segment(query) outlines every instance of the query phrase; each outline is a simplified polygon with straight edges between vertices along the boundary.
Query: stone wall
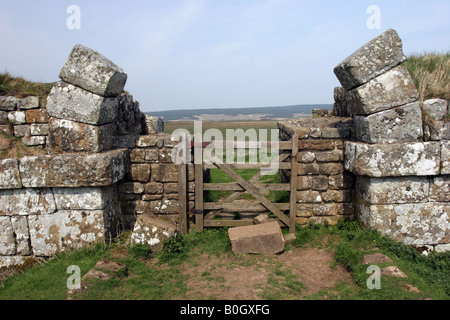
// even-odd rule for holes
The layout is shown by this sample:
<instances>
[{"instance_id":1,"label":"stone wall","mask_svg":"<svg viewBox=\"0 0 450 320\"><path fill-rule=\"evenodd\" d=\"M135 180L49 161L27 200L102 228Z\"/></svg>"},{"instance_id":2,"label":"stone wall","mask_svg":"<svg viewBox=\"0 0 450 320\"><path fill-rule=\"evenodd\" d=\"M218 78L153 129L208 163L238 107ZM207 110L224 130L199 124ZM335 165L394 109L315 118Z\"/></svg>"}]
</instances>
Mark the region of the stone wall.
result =
<instances>
[{"instance_id":1,"label":"stone wall","mask_svg":"<svg viewBox=\"0 0 450 320\"><path fill-rule=\"evenodd\" d=\"M448 116L448 102L437 99L427 101L422 104L418 101L419 95L407 70L400 64L406 59L402 51L402 42L395 30L389 30L358 50L335 68L335 73L343 87L348 114L354 116L355 141L348 141L345 145L345 168L356 175L356 213L362 224L369 228L373 228L399 241L416 246L448 247L450 242L449 222L450 212L449 143L449 127L445 120Z\"/></svg>"},{"instance_id":2,"label":"stone wall","mask_svg":"<svg viewBox=\"0 0 450 320\"><path fill-rule=\"evenodd\" d=\"M295 120L278 123L281 140L286 141L291 140L296 132L299 136L299 150L298 159L299 163L297 201L297 217L296 222L302 226L310 222L317 223L322 223L326 221L331 224L336 224L340 218L354 218L354 175L344 169L344 142L351 138L352 134L353 120L349 118L337 118L333 117L305 120ZM291 178L290 171L281 171L283 182L289 182Z\"/></svg>"},{"instance_id":3,"label":"stone wall","mask_svg":"<svg viewBox=\"0 0 450 320\"><path fill-rule=\"evenodd\" d=\"M25 146L45 148L47 142L48 130L48 123L49 119L45 104L42 98L37 96L31 96L24 98L17 98L13 96L0 96L0 132L3 132L10 136L14 136L21 139Z\"/></svg>"}]
</instances>

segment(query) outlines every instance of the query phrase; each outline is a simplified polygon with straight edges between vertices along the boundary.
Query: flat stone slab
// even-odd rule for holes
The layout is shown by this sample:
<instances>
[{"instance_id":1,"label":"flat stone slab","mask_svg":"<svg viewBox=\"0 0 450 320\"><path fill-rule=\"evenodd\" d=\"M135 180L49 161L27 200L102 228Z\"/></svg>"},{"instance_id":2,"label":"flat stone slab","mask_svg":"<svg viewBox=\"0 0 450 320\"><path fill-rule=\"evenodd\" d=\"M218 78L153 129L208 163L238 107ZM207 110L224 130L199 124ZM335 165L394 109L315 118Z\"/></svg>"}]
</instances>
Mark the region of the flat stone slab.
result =
<instances>
[{"instance_id":1,"label":"flat stone slab","mask_svg":"<svg viewBox=\"0 0 450 320\"><path fill-rule=\"evenodd\" d=\"M361 263L362 264L375 265L388 262L393 262L392 259L385 255L381 253L377 252L378 253L368 254L366 255L362 258Z\"/></svg>"},{"instance_id":2,"label":"flat stone slab","mask_svg":"<svg viewBox=\"0 0 450 320\"><path fill-rule=\"evenodd\" d=\"M96 125L107 124L116 121L118 114L119 103L117 98L106 98L62 81L55 83L47 99L47 111L49 116L65 120L70 120L78 122Z\"/></svg>"},{"instance_id":3,"label":"flat stone slab","mask_svg":"<svg viewBox=\"0 0 450 320\"><path fill-rule=\"evenodd\" d=\"M279 223L277 221L255 225L246 226L231 228L228 231L233 253L236 254L248 254L252 253L269 255L278 253L284 250L285 244Z\"/></svg>"},{"instance_id":4,"label":"flat stone slab","mask_svg":"<svg viewBox=\"0 0 450 320\"><path fill-rule=\"evenodd\" d=\"M357 207L357 214L364 226L375 229L397 241L402 242L408 245L420 246L424 245L445 244L449 242L450 236L450 204L447 202L435 202L404 204L376 205L371 205L359 199Z\"/></svg>"},{"instance_id":5,"label":"flat stone slab","mask_svg":"<svg viewBox=\"0 0 450 320\"><path fill-rule=\"evenodd\" d=\"M5 159L0 161L0 189L11 189L22 188L22 186L19 169L19 161L16 159Z\"/></svg>"},{"instance_id":6,"label":"flat stone slab","mask_svg":"<svg viewBox=\"0 0 450 320\"><path fill-rule=\"evenodd\" d=\"M115 186L109 186L107 187L93 187L71 188L53 188L53 194L57 210L100 210L105 208L112 203L113 203L115 194Z\"/></svg>"},{"instance_id":7,"label":"flat stone slab","mask_svg":"<svg viewBox=\"0 0 450 320\"><path fill-rule=\"evenodd\" d=\"M24 216L28 215L51 214L56 211L56 206L52 191L48 188L44 188L40 189L26 189L4 190L0 190L0 216L4 215L11 216Z\"/></svg>"},{"instance_id":8,"label":"flat stone slab","mask_svg":"<svg viewBox=\"0 0 450 320\"><path fill-rule=\"evenodd\" d=\"M96 51L87 47L77 44L72 50L67 60L60 73L59 77L63 80L74 85L78 86L98 95L106 97L116 96L122 93L127 80L127 74L117 65Z\"/></svg>"},{"instance_id":9,"label":"flat stone slab","mask_svg":"<svg viewBox=\"0 0 450 320\"><path fill-rule=\"evenodd\" d=\"M22 179L23 186L27 188L56 187L96 187L112 185L124 177L125 173L125 163L128 150L124 149L119 149L101 153L84 155L78 154L50 155L26 157L19 160L20 163L19 168Z\"/></svg>"},{"instance_id":10,"label":"flat stone slab","mask_svg":"<svg viewBox=\"0 0 450 320\"><path fill-rule=\"evenodd\" d=\"M363 84L392 68L398 65L406 60L402 47L402 41L395 30L389 28L388 30L368 43L363 46L337 66L335 67L334 72L342 85L347 91Z\"/></svg>"},{"instance_id":11,"label":"flat stone slab","mask_svg":"<svg viewBox=\"0 0 450 320\"><path fill-rule=\"evenodd\" d=\"M369 143L385 143L408 142L417 142L419 138L423 136L422 123L422 115L420 106L418 101L392 109L384 111L367 116L355 116L355 136L358 140Z\"/></svg>"},{"instance_id":12,"label":"flat stone slab","mask_svg":"<svg viewBox=\"0 0 450 320\"><path fill-rule=\"evenodd\" d=\"M439 142L428 142L388 144L368 144L353 142L345 142L345 169L357 175L363 176L364 175L372 177L407 176L431 176L440 174L441 156L441 147Z\"/></svg>"},{"instance_id":13,"label":"flat stone slab","mask_svg":"<svg viewBox=\"0 0 450 320\"><path fill-rule=\"evenodd\" d=\"M371 80L367 83L347 92L347 98L352 102L348 104L348 112L352 115L368 115L393 108L399 106L417 101L420 96L411 77L405 66L398 66Z\"/></svg>"},{"instance_id":14,"label":"flat stone slab","mask_svg":"<svg viewBox=\"0 0 450 320\"><path fill-rule=\"evenodd\" d=\"M144 244L154 248L155 251L161 249L164 241L176 236L178 233L178 229L176 225L172 222L166 219L161 218L150 214L143 214L139 215L134 226L133 232L130 238L130 242L133 244Z\"/></svg>"},{"instance_id":15,"label":"flat stone slab","mask_svg":"<svg viewBox=\"0 0 450 320\"><path fill-rule=\"evenodd\" d=\"M381 269L381 274L383 275L395 277L402 278L407 278L407 275L400 269L396 266L389 266Z\"/></svg>"}]
</instances>

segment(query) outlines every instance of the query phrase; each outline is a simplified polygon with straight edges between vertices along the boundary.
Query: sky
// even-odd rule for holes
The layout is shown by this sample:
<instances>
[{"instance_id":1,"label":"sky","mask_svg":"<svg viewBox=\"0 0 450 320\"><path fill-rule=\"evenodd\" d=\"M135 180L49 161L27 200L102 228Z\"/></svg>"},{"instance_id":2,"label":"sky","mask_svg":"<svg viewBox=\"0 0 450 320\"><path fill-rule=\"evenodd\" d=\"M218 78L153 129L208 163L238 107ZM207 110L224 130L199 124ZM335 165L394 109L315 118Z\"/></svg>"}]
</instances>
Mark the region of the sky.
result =
<instances>
[{"instance_id":1,"label":"sky","mask_svg":"<svg viewBox=\"0 0 450 320\"><path fill-rule=\"evenodd\" d=\"M403 42L403 50L406 55L428 51L443 53L450 52L450 0L369 0L332 1L328 0L129 0L124 1L110 0L0 0L0 70L35 82L51 82L59 80L58 75L74 45L81 44L96 50L121 67L129 75L125 89L140 103L141 112L184 109L237 108L311 104L333 104L333 88L340 85L333 72L334 67L364 44L391 27L398 32ZM80 11L72 11L73 4Z\"/></svg>"}]
</instances>

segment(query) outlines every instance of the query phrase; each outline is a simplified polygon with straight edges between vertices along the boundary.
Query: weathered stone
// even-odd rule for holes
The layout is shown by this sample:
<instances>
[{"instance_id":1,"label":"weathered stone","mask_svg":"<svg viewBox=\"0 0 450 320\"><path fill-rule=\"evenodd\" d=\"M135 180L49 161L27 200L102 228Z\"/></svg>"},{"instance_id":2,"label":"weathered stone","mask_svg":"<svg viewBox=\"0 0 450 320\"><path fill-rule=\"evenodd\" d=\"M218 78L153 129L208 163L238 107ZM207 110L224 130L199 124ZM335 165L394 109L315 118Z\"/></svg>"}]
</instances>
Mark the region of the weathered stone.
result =
<instances>
[{"instance_id":1,"label":"weathered stone","mask_svg":"<svg viewBox=\"0 0 450 320\"><path fill-rule=\"evenodd\" d=\"M390 109L417 101L419 96L414 83L407 69L403 66L398 66L363 85L352 90L347 93L351 102L348 109L349 113L353 115L368 115Z\"/></svg>"},{"instance_id":2,"label":"weathered stone","mask_svg":"<svg viewBox=\"0 0 450 320\"><path fill-rule=\"evenodd\" d=\"M136 147L136 143L139 137L138 135L126 135L124 136L114 136L113 139L113 148L115 149L128 148L132 148Z\"/></svg>"},{"instance_id":3,"label":"weathered stone","mask_svg":"<svg viewBox=\"0 0 450 320\"><path fill-rule=\"evenodd\" d=\"M52 118L50 122L49 133L49 139L48 148L51 153L58 154L68 152L91 152L96 153L105 151L111 149L116 126L115 124L108 124L99 126L54 118Z\"/></svg>"},{"instance_id":4,"label":"weathered stone","mask_svg":"<svg viewBox=\"0 0 450 320\"><path fill-rule=\"evenodd\" d=\"M270 223L230 228L228 231L232 249L234 254L248 254L252 253L269 255L278 253L284 250L285 244L281 229L278 222L268 222Z\"/></svg>"},{"instance_id":5,"label":"weathered stone","mask_svg":"<svg viewBox=\"0 0 450 320\"><path fill-rule=\"evenodd\" d=\"M335 87L334 90L334 100L335 102L333 108L333 115L339 117L349 117L348 111L347 110L348 106L346 95L346 90L342 87Z\"/></svg>"},{"instance_id":6,"label":"weathered stone","mask_svg":"<svg viewBox=\"0 0 450 320\"><path fill-rule=\"evenodd\" d=\"M24 264L26 260L31 259L35 259L33 258L21 256L0 256L0 268L7 267L5 268L16 266L20 266Z\"/></svg>"},{"instance_id":7,"label":"weathered stone","mask_svg":"<svg viewBox=\"0 0 450 320\"><path fill-rule=\"evenodd\" d=\"M160 133L164 131L164 123L161 117L150 116L148 115L144 115L144 122L145 126L143 132L145 134L150 135L148 134L153 134Z\"/></svg>"},{"instance_id":8,"label":"weathered stone","mask_svg":"<svg viewBox=\"0 0 450 320\"><path fill-rule=\"evenodd\" d=\"M353 185L354 180L352 175L348 173L343 173L345 174L333 175L329 176L329 188L334 190L339 189L351 189Z\"/></svg>"},{"instance_id":9,"label":"weathered stone","mask_svg":"<svg viewBox=\"0 0 450 320\"><path fill-rule=\"evenodd\" d=\"M321 163L319 167L320 173L323 175L337 175L342 173L343 169L343 164L341 163Z\"/></svg>"},{"instance_id":10,"label":"weathered stone","mask_svg":"<svg viewBox=\"0 0 450 320\"><path fill-rule=\"evenodd\" d=\"M404 204L378 205L370 205L359 199L357 209L357 213L363 225L369 228L373 228L390 237L405 244L418 246L426 244L432 244L447 243L450 236L449 226L450 206L449 202L432 202L426 203Z\"/></svg>"},{"instance_id":11,"label":"weathered stone","mask_svg":"<svg viewBox=\"0 0 450 320\"><path fill-rule=\"evenodd\" d=\"M171 199L164 199L156 200L154 201L136 201L135 205L135 209L136 213L140 214L144 213L165 214L179 214L179 204L177 200Z\"/></svg>"},{"instance_id":12,"label":"weathered stone","mask_svg":"<svg viewBox=\"0 0 450 320\"><path fill-rule=\"evenodd\" d=\"M14 233L16 242L16 254L25 256L31 254L30 242L30 238L28 225L28 221L26 216L19 217L15 216L16 217L11 217L11 221L13 228Z\"/></svg>"},{"instance_id":13,"label":"weathered stone","mask_svg":"<svg viewBox=\"0 0 450 320\"><path fill-rule=\"evenodd\" d=\"M152 162L158 162L159 158L159 153L157 149L149 149L145 150L145 161Z\"/></svg>"},{"instance_id":14,"label":"weathered stone","mask_svg":"<svg viewBox=\"0 0 450 320\"><path fill-rule=\"evenodd\" d=\"M176 225L170 221L159 217L154 216L150 214L143 214L138 217L134 226L133 232L130 238L130 242L133 244L144 244L148 245L156 250L161 249L164 241L176 236L179 232Z\"/></svg>"},{"instance_id":15,"label":"weathered stone","mask_svg":"<svg viewBox=\"0 0 450 320\"><path fill-rule=\"evenodd\" d=\"M408 203L426 202L429 196L430 185L427 177L398 177L376 178L357 176L356 191L362 198L364 200L370 204L385 204Z\"/></svg>"},{"instance_id":16,"label":"weathered stone","mask_svg":"<svg viewBox=\"0 0 450 320\"><path fill-rule=\"evenodd\" d=\"M441 159L442 163L441 164L441 168L440 173L446 175L450 174L450 141L442 141L440 142L441 146Z\"/></svg>"},{"instance_id":17,"label":"weathered stone","mask_svg":"<svg viewBox=\"0 0 450 320\"><path fill-rule=\"evenodd\" d=\"M74 121L88 124L97 125L107 124L116 121L118 114L118 98L105 98L62 81L55 83L47 99L47 109L49 116L61 119Z\"/></svg>"},{"instance_id":18,"label":"weathered stone","mask_svg":"<svg viewBox=\"0 0 450 320\"><path fill-rule=\"evenodd\" d=\"M315 159L315 154L312 152L299 152L297 155L299 162L304 163L310 163L314 161Z\"/></svg>"},{"instance_id":19,"label":"weathered stone","mask_svg":"<svg viewBox=\"0 0 450 320\"><path fill-rule=\"evenodd\" d=\"M109 186L110 187L76 188L53 188L54 197L57 209L60 210L100 210L105 208L113 202L115 194L115 187Z\"/></svg>"},{"instance_id":20,"label":"weathered stone","mask_svg":"<svg viewBox=\"0 0 450 320\"><path fill-rule=\"evenodd\" d=\"M406 57L403 53L402 42L396 31L392 29L388 30L368 43L363 46L337 66L335 67L334 71L342 86L347 90L359 86L380 75L405 61Z\"/></svg>"},{"instance_id":21,"label":"weathered stone","mask_svg":"<svg viewBox=\"0 0 450 320\"><path fill-rule=\"evenodd\" d=\"M366 175L372 177L405 176L417 176L438 175L440 168L440 146L438 142L413 143L389 144L367 144L351 142L345 142L345 168L356 175Z\"/></svg>"},{"instance_id":22,"label":"weathered stone","mask_svg":"<svg viewBox=\"0 0 450 320\"><path fill-rule=\"evenodd\" d=\"M0 255L14 255L16 252L16 247L14 234L12 225L10 217L0 217Z\"/></svg>"},{"instance_id":23,"label":"weathered stone","mask_svg":"<svg viewBox=\"0 0 450 320\"><path fill-rule=\"evenodd\" d=\"M310 137L313 138L321 138L322 136L321 128L310 128Z\"/></svg>"},{"instance_id":24,"label":"weathered stone","mask_svg":"<svg viewBox=\"0 0 450 320\"><path fill-rule=\"evenodd\" d=\"M161 137L158 135L147 135L143 136L140 136L137 141L136 144L137 147L152 147L156 146L158 141Z\"/></svg>"},{"instance_id":25,"label":"weathered stone","mask_svg":"<svg viewBox=\"0 0 450 320\"><path fill-rule=\"evenodd\" d=\"M13 96L0 96L0 110L7 111L12 111L16 109L17 103L17 98L16 98Z\"/></svg>"},{"instance_id":26,"label":"weathered stone","mask_svg":"<svg viewBox=\"0 0 450 320\"><path fill-rule=\"evenodd\" d=\"M18 99L17 103L17 107L21 110L30 109L35 109L40 107L40 97L36 96L29 96L29 97Z\"/></svg>"},{"instance_id":27,"label":"weathered stone","mask_svg":"<svg viewBox=\"0 0 450 320\"><path fill-rule=\"evenodd\" d=\"M396 266L389 266L381 269L381 274L383 275L395 277L402 278L406 278L407 276L405 273Z\"/></svg>"},{"instance_id":28,"label":"weathered stone","mask_svg":"<svg viewBox=\"0 0 450 320\"><path fill-rule=\"evenodd\" d=\"M22 137L27 136L31 134L30 126L28 125L17 125L15 126L14 127L14 136L17 137Z\"/></svg>"},{"instance_id":29,"label":"weathered stone","mask_svg":"<svg viewBox=\"0 0 450 320\"><path fill-rule=\"evenodd\" d=\"M321 193L320 195L323 201L326 202L335 203L352 202L353 198L353 194L352 190L328 190L326 191Z\"/></svg>"},{"instance_id":30,"label":"weathered stone","mask_svg":"<svg viewBox=\"0 0 450 320\"><path fill-rule=\"evenodd\" d=\"M429 140L435 141L446 140L450 140L450 122L440 121L434 121L434 125L428 126L427 122L426 124L425 122L425 128L429 130Z\"/></svg>"},{"instance_id":31,"label":"weathered stone","mask_svg":"<svg viewBox=\"0 0 450 320\"><path fill-rule=\"evenodd\" d=\"M300 176L298 177L297 186L297 190L301 191L306 190L308 190L312 188L312 177L310 176Z\"/></svg>"},{"instance_id":32,"label":"weathered stone","mask_svg":"<svg viewBox=\"0 0 450 320\"><path fill-rule=\"evenodd\" d=\"M84 187L107 186L113 184L122 179L125 173L125 163L126 150L122 149L95 154L85 155L73 154L69 154L49 156L50 155L27 157L21 158L19 168L22 179L23 186L27 188L52 187Z\"/></svg>"},{"instance_id":33,"label":"weathered stone","mask_svg":"<svg viewBox=\"0 0 450 320\"><path fill-rule=\"evenodd\" d=\"M365 255L364 256L361 261L361 264L370 265L376 265L388 262L393 262L393 260L387 256L379 252L374 253Z\"/></svg>"},{"instance_id":34,"label":"weathered stone","mask_svg":"<svg viewBox=\"0 0 450 320\"><path fill-rule=\"evenodd\" d=\"M446 100L440 99L430 99L423 102L423 110L429 114L432 117L437 120L440 120L448 114L448 105Z\"/></svg>"},{"instance_id":35,"label":"weathered stone","mask_svg":"<svg viewBox=\"0 0 450 320\"><path fill-rule=\"evenodd\" d=\"M140 194L144 193L144 185L138 182L127 182L119 184L119 191L120 193L135 194Z\"/></svg>"},{"instance_id":36,"label":"weathered stone","mask_svg":"<svg viewBox=\"0 0 450 320\"><path fill-rule=\"evenodd\" d=\"M152 178L157 182L178 182L178 166L174 164L152 164L151 166Z\"/></svg>"},{"instance_id":37,"label":"weathered stone","mask_svg":"<svg viewBox=\"0 0 450 320\"><path fill-rule=\"evenodd\" d=\"M438 244L437 246L436 244L434 248L436 252L446 252L450 251L450 244Z\"/></svg>"},{"instance_id":38,"label":"weathered stone","mask_svg":"<svg viewBox=\"0 0 450 320\"><path fill-rule=\"evenodd\" d=\"M146 150L144 149L134 149L130 151L130 162L133 163L144 163L145 161L145 156Z\"/></svg>"},{"instance_id":39,"label":"weathered stone","mask_svg":"<svg viewBox=\"0 0 450 320\"><path fill-rule=\"evenodd\" d=\"M17 159L5 159L0 161L0 189L14 189L21 188L22 185L19 168L19 163Z\"/></svg>"},{"instance_id":40,"label":"weathered stone","mask_svg":"<svg viewBox=\"0 0 450 320\"><path fill-rule=\"evenodd\" d=\"M131 164L131 167L129 175L129 179L131 180L145 183L150 181L150 178L151 168L150 164Z\"/></svg>"},{"instance_id":41,"label":"weathered stone","mask_svg":"<svg viewBox=\"0 0 450 320\"><path fill-rule=\"evenodd\" d=\"M60 210L51 215L32 215L28 217L31 243L34 256L50 256L64 251L86 247L96 243L104 242L106 238L105 234L106 232L105 228L107 213L103 210L83 211L85 210L72 210L68 211Z\"/></svg>"},{"instance_id":42,"label":"weathered stone","mask_svg":"<svg viewBox=\"0 0 450 320\"><path fill-rule=\"evenodd\" d=\"M355 137L363 142L372 143L385 143L408 142L416 142L422 135L422 117L419 102L415 102L403 106L373 114L366 117L362 116L355 116Z\"/></svg>"},{"instance_id":43,"label":"weathered stone","mask_svg":"<svg viewBox=\"0 0 450 320\"><path fill-rule=\"evenodd\" d=\"M270 219L268 214L261 214L252 219L254 225L255 224L259 224L266 223L270 222Z\"/></svg>"},{"instance_id":44,"label":"weathered stone","mask_svg":"<svg viewBox=\"0 0 450 320\"><path fill-rule=\"evenodd\" d=\"M298 174L302 176L307 175L319 175L320 173L320 168L318 164L314 163L307 163L305 164L300 164L298 167Z\"/></svg>"},{"instance_id":45,"label":"weathered stone","mask_svg":"<svg viewBox=\"0 0 450 320\"><path fill-rule=\"evenodd\" d=\"M47 138L46 136L29 136L22 138L22 141L25 145L30 147L35 146L42 146L46 144Z\"/></svg>"},{"instance_id":46,"label":"weathered stone","mask_svg":"<svg viewBox=\"0 0 450 320\"><path fill-rule=\"evenodd\" d=\"M309 190L305 191L297 191L297 199L298 203L318 203L322 202L322 198L321 197L320 192L316 191Z\"/></svg>"},{"instance_id":47,"label":"weathered stone","mask_svg":"<svg viewBox=\"0 0 450 320\"><path fill-rule=\"evenodd\" d=\"M139 102L134 100L133 96L129 94L122 94L117 97L118 101L118 112L117 123L123 131L122 134L127 133L125 134L140 135L142 132L142 119L143 115L139 108Z\"/></svg>"},{"instance_id":48,"label":"weathered stone","mask_svg":"<svg viewBox=\"0 0 450 320\"><path fill-rule=\"evenodd\" d=\"M442 176L435 177L431 180L430 184L429 197L429 201L444 202L450 202L450 175L444 175Z\"/></svg>"},{"instance_id":49,"label":"weathered stone","mask_svg":"<svg viewBox=\"0 0 450 320\"><path fill-rule=\"evenodd\" d=\"M328 177L326 176L317 176L312 179L312 190L321 191L326 191L328 188Z\"/></svg>"},{"instance_id":50,"label":"weathered stone","mask_svg":"<svg viewBox=\"0 0 450 320\"><path fill-rule=\"evenodd\" d=\"M149 183L144 186L145 193L150 194L161 194L165 191L169 193L171 193L167 191L171 191L173 190L168 190L172 184L153 183Z\"/></svg>"},{"instance_id":51,"label":"weathered stone","mask_svg":"<svg viewBox=\"0 0 450 320\"><path fill-rule=\"evenodd\" d=\"M56 211L55 201L51 189L46 188L42 189L28 189L6 190L0 191L0 215L28 215L51 214Z\"/></svg>"},{"instance_id":52,"label":"weathered stone","mask_svg":"<svg viewBox=\"0 0 450 320\"><path fill-rule=\"evenodd\" d=\"M322 204L318 205L315 205L313 208L313 215L316 216L334 216L338 214L337 211L336 205L334 204Z\"/></svg>"},{"instance_id":53,"label":"weathered stone","mask_svg":"<svg viewBox=\"0 0 450 320\"><path fill-rule=\"evenodd\" d=\"M335 147L335 141L333 140L328 139L325 139L321 140L300 140L299 143L299 149L302 150L333 150Z\"/></svg>"},{"instance_id":54,"label":"weathered stone","mask_svg":"<svg viewBox=\"0 0 450 320\"><path fill-rule=\"evenodd\" d=\"M341 150L335 150L333 151L316 152L315 155L315 159L319 162L336 162L343 161L343 151Z\"/></svg>"},{"instance_id":55,"label":"weathered stone","mask_svg":"<svg viewBox=\"0 0 450 320\"><path fill-rule=\"evenodd\" d=\"M26 122L26 115L25 111L13 111L8 113L8 121L12 124L16 125L25 124Z\"/></svg>"},{"instance_id":56,"label":"weathered stone","mask_svg":"<svg viewBox=\"0 0 450 320\"><path fill-rule=\"evenodd\" d=\"M34 109L32 110L27 110L26 113L26 123L30 124L41 123L46 123L49 121L49 117L48 113L46 109Z\"/></svg>"},{"instance_id":57,"label":"weathered stone","mask_svg":"<svg viewBox=\"0 0 450 320\"><path fill-rule=\"evenodd\" d=\"M72 50L67 61L61 71L59 76L62 80L85 89L95 94L106 97L116 96L122 93L127 80L127 75L122 69L99 53L91 49L81 45L76 45Z\"/></svg>"},{"instance_id":58,"label":"weathered stone","mask_svg":"<svg viewBox=\"0 0 450 320\"><path fill-rule=\"evenodd\" d=\"M307 218L312 216L313 214L314 208L317 206L314 204L297 204L297 208L296 212L297 212L296 216L299 217Z\"/></svg>"},{"instance_id":59,"label":"weathered stone","mask_svg":"<svg viewBox=\"0 0 450 320\"><path fill-rule=\"evenodd\" d=\"M32 124L28 127L30 127L30 134L33 136L47 136L49 133L49 128L48 124Z\"/></svg>"}]
</instances>

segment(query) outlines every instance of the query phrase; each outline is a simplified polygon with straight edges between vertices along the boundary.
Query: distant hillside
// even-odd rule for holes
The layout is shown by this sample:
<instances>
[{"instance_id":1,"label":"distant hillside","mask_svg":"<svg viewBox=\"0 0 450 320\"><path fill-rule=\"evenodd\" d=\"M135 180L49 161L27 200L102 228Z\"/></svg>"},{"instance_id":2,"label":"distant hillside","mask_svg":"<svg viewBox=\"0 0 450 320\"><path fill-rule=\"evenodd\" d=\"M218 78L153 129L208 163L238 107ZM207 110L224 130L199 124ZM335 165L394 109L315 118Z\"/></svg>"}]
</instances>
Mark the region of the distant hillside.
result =
<instances>
[{"instance_id":1,"label":"distant hillside","mask_svg":"<svg viewBox=\"0 0 450 320\"><path fill-rule=\"evenodd\" d=\"M194 120L213 121L249 121L291 119L311 117L313 109L332 109L332 105L325 104L318 104L316 105L305 105L283 106L270 107L250 108L231 108L209 109L176 110L152 112L144 112L148 115L162 117L166 121L190 121Z\"/></svg>"}]
</instances>

